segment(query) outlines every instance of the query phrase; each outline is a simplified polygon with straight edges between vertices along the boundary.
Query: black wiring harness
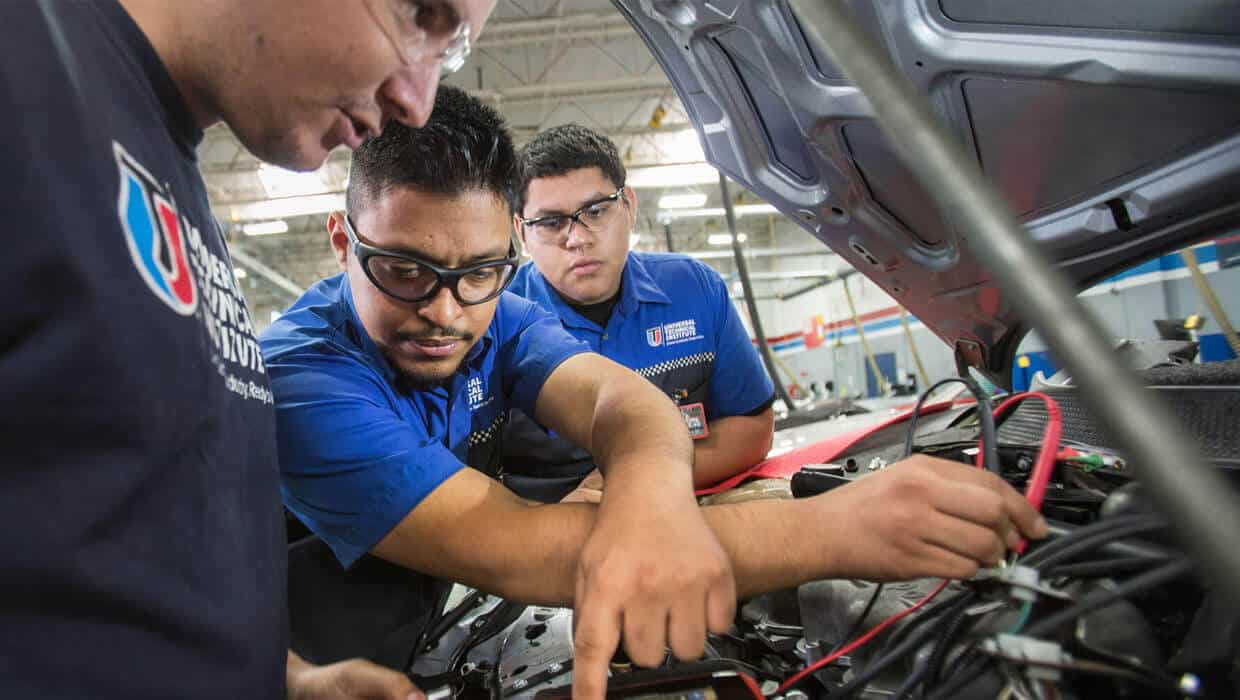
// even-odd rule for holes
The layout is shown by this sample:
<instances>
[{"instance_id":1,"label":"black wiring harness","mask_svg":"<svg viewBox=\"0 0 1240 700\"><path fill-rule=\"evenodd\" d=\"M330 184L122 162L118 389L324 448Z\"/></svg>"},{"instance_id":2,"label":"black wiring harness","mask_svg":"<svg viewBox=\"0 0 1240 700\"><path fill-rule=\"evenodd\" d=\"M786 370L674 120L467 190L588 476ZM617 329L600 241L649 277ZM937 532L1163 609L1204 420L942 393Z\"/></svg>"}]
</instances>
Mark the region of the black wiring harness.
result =
<instances>
[{"instance_id":1,"label":"black wiring harness","mask_svg":"<svg viewBox=\"0 0 1240 700\"><path fill-rule=\"evenodd\" d=\"M1082 617L1123 600L1132 599L1194 574L1197 570L1188 558L1176 552L1142 543L1138 538L1161 534L1169 527L1164 517L1147 514L1118 514L1081 527L1057 526L1057 535L1012 561L1013 567L1034 572L1036 583L1022 599L1012 595L1020 585L1004 578L1006 565L974 580L963 582L964 590L927 606L890 636L878 654L863 668L855 668L845 684L827 690L825 698L855 697L882 675L904 664L912 664L901 685L889 694L889 698L954 698L972 683L1007 684L1006 694L1015 697L1053 695L1053 687L1029 691L1047 683L1027 681L1021 674L1052 667L1057 673L1086 674L1135 683L1167 695L1183 696L1186 690L1160 670L1141 666L1138 662L1107 658L1079 658L1066 654L1051 660L1007 652L1011 647L1045 642L1053 649ZM952 378L934 384L921 395L914 407L904 447L906 457L913 453L917 419L931 394L945 384L962 383L977 397L981 446L980 464L996 474L1000 472L995 428L989 398L970 378ZM878 584L862 611L836 649L848 644L863 628L884 588ZM1065 590L1069 582L1108 578L1115 584L1074 597ZM1043 597L1049 591L1059 595Z\"/></svg>"},{"instance_id":2,"label":"black wiring harness","mask_svg":"<svg viewBox=\"0 0 1240 700\"><path fill-rule=\"evenodd\" d=\"M831 699L855 697L885 673L916 658L902 684L888 695L892 700L907 698L951 699L990 671L1003 681L1004 672L1044 663L1034 659L1006 658L983 649L984 642L1003 632L1015 612L1010 606L998 611L993 603L995 588L982 581L964 582L965 589L929 606L889 637L881 651L864 668L856 669L844 685L828 689L824 696ZM1125 577L1114 586L1089 593L1025 624L1021 615L1009 633L1032 639L1058 639L1064 630L1084 616L1122 600L1132 598L1193 574L1196 568L1187 557L1146 558L1139 572L1126 565L1116 571L1098 570L1097 576ZM1126 516L1098 522L1066 534L1032 552L1023 564L1056 578L1056 567L1096 552L1111 540L1165 530L1168 523L1157 516ZM1168 694L1185 692L1174 680L1157 670L1108 660L1076 659L1056 667L1065 672L1106 676L1138 684Z\"/></svg>"}]
</instances>

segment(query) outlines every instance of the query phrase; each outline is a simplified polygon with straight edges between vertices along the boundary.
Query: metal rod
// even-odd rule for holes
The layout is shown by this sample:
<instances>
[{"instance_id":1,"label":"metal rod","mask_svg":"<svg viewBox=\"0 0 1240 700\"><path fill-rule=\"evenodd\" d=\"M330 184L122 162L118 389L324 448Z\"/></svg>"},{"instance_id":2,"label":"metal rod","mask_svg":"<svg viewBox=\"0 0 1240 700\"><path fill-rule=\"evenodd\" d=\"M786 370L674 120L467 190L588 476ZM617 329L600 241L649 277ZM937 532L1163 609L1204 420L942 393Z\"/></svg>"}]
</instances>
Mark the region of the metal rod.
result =
<instances>
[{"instance_id":1,"label":"metal rod","mask_svg":"<svg viewBox=\"0 0 1240 700\"><path fill-rule=\"evenodd\" d=\"M866 338L862 324L857 313L847 280L843 286L845 296L860 343L871 370L874 375L876 384L880 395L886 395L888 386L882 374Z\"/></svg>"},{"instance_id":2,"label":"metal rod","mask_svg":"<svg viewBox=\"0 0 1240 700\"><path fill-rule=\"evenodd\" d=\"M797 392L803 394L807 393L804 387L800 385L793 370L780 358L776 355L772 354L772 358L781 371L783 371L789 382L795 388Z\"/></svg>"},{"instance_id":3,"label":"metal rod","mask_svg":"<svg viewBox=\"0 0 1240 700\"><path fill-rule=\"evenodd\" d=\"M773 352L767 343L754 297L746 260L739 241L733 207L725 175L719 174L719 184L727 223L731 238L731 243L738 275L740 279L752 327L756 338L758 349L768 373L774 384L778 395L784 402L790 415L798 410L779 377L774 360Z\"/></svg>"},{"instance_id":4,"label":"metal rod","mask_svg":"<svg viewBox=\"0 0 1240 700\"><path fill-rule=\"evenodd\" d=\"M784 294L776 295L780 301L787 301L803 295L809 292L827 286L837 278L830 276L826 276L821 279L815 281Z\"/></svg>"},{"instance_id":5,"label":"metal rod","mask_svg":"<svg viewBox=\"0 0 1240 700\"><path fill-rule=\"evenodd\" d=\"M1201 270L1194 250L1189 247L1181 251L1181 256L1188 266L1194 283L1199 293L1207 305L1236 356L1240 358L1240 340L1234 327L1210 284Z\"/></svg>"},{"instance_id":6,"label":"metal rod","mask_svg":"<svg viewBox=\"0 0 1240 700\"><path fill-rule=\"evenodd\" d=\"M230 256L234 262L262 277L279 289L290 295L293 299L297 299L304 293L304 289L281 274L263 263L240 247L234 244L230 248Z\"/></svg>"},{"instance_id":7,"label":"metal rod","mask_svg":"<svg viewBox=\"0 0 1240 700\"><path fill-rule=\"evenodd\" d=\"M673 244L673 240L671 231L670 224L664 223L664 233L666 244L667 252L671 253L675 252Z\"/></svg>"},{"instance_id":8,"label":"metal rod","mask_svg":"<svg viewBox=\"0 0 1240 700\"><path fill-rule=\"evenodd\" d=\"M918 350L907 316L907 312L902 305L900 309L902 325L909 345L910 352L913 358L921 381L923 386L929 386L930 382L926 371Z\"/></svg>"},{"instance_id":9,"label":"metal rod","mask_svg":"<svg viewBox=\"0 0 1240 700\"><path fill-rule=\"evenodd\" d=\"M1023 232L994 187L984 179L977 164L946 131L937 115L838 0L791 0L809 36L868 98L877 122L898 155L985 264L1010 300L1019 300L1021 312L1071 371L1088 405L1117 439L1120 448L1132 461L1155 501L1178 525L1182 541L1201 556L1221 590L1240 590L1240 547L1235 546L1235 536L1240 530L1240 504L1228 482L1204 463L1180 422L1137 381L1100 333L1101 326L1080 304L1068 279Z\"/></svg>"}]
</instances>

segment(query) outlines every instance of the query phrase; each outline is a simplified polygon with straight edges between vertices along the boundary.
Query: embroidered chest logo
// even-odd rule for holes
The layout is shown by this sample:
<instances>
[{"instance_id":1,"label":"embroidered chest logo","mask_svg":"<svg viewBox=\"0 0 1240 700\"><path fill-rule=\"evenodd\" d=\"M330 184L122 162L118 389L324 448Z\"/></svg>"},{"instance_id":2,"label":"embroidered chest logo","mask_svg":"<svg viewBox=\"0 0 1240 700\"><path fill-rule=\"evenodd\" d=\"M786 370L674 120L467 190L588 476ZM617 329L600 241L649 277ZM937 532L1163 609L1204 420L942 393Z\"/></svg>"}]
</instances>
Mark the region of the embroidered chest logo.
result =
<instances>
[{"instance_id":1,"label":"embroidered chest logo","mask_svg":"<svg viewBox=\"0 0 1240 700\"><path fill-rule=\"evenodd\" d=\"M118 144L114 144L114 152L119 169L120 183L118 198L118 212L127 243L137 269L154 294L176 312L187 317L195 312L198 302L197 286L190 269L187 252L186 229L178 215L175 204L153 177Z\"/></svg>"},{"instance_id":2,"label":"embroidered chest logo","mask_svg":"<svg viewBox=\"0 0 1240 700\"><path fill-rule=\"evenodd\" d=\"M647 329L646 334L647 343L650 347L669 346L702 339L703 337L697 332L695 319L686 319L670 323L664 324Z\"/></svg>"},{"instance_id":3,"label":"embroidered chest logo","mask_svg":"<svg viewBox=\"0 0 1240 700\"><path fill-rule=\"evenodd\" d=\"M662 326L657 326L646 330L646 337L649 347L657 347L663 344L663 330Z\"/></svg>"},{"instance_id":4,"label":"embroidered chest logo","mask_svg":"<svg viewBox=\"0 0 1240 700\"><path fill-rule=\"evenodd\" d=\"M476 377L469 378L467 385L467 401L471 412L479 409L491 403L493 397L486 397L482 377Z\"/></svg>"}]
</instances>

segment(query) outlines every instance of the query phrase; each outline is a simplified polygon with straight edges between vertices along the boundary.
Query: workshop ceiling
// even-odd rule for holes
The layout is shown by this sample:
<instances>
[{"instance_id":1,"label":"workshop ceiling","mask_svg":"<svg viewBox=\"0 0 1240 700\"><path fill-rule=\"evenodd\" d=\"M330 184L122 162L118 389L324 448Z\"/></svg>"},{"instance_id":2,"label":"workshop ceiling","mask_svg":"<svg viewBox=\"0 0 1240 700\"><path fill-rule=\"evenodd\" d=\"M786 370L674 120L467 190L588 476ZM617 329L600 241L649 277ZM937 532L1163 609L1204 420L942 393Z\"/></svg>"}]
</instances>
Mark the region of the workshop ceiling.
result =
<instances>
[{"instance_id":1,"label":"workshop ceiling","mask_svg":"<svg viewBox=\"0 0 1240 700\"><path fill-rule=\"evenodd\" d=\"M677 252L708 251L717 255L728 249L717 241L726 231L715 172L703 163L699 141L664 73L636 33L608 1L500 0L465 67L447 81L472 93L502 111L521 145L541 129L573 121L610 135L623 155L639 200L638 249L667 250L668 240ZM198 154L213 206L250 281L242 286L257 317L291 302L290 289L306 286L335 271L324 226L325 212L341 206L349 159L349 151L337 148L317 173L296 175L260 164L224 126L210 128ZM732 196L742 207L741 230L750 232L752 248L815 251L827 271L843 265L810 237L778 217L769 216L761 200L735 187ZM682 209L660 209L660 200L669 195L698 195L681 202ZM725 273L732 267L726 257L709 260ZM788 283L770 274L767 287Z\"/></svg>"}]
</instances>

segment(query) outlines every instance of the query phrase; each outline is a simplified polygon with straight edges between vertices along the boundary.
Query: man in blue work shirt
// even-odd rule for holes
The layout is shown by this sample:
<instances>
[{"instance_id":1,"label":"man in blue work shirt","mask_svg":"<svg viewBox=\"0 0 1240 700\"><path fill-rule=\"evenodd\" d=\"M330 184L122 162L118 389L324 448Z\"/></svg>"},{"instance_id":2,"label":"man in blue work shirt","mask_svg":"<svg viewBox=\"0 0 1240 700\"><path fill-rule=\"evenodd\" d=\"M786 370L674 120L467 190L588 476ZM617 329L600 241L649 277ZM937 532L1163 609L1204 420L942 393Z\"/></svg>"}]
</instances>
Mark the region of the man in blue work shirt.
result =
<instances>
[{"instance_id":1,"label":"man in blue work shirt","mask_svg":"<svg viewBox=\"0 0 1240 700\"><path fill-rule=\"evenodd\" d=\"M729 562L692 498L690 443L674 406L639 377L595 354L563 332L555 319L529 301L503 292L517 266L508 227L508 204L516 153L498 114L457 89L443 88L427 126L416 131L393 126L355 152L348 189L348 213L333 213L327 226L342 273L315 285L263 334L262 344L275 398L285 504L331 548L341 565L375 570L367 551L390 563L527 600L588 601L576 633L579 689L599 691L624 621L626 647L633 658L653 662L669 643L684 658L700 656L705 632L727 630L736 601ZM562 524L555 512L534 511L487 476L497 474L499 430L509 407L519 407L595 452L612 480L615 498L599 509L597 521ZM319 642L298 615L298 567L291 566L294 644ZM580 584L577 573L608 566Z\"/></svg>"},{"instance_id":2,"label":"man in blue work shirt","mask_svg":"<svg viewBox=\"0 0 1240 700\"><path fill-rule=\"evenodd\" d=\"M513 207L515 229L532 262L521 267L510 289L554 312L568 332L590 345L591 349L640 373L680 405L694 440L694 480L697 487L716 483L762 460L772 441L774 388L740 319L723 280L713 269L687 256L629 251L629 237L637 218L637 201L632 189L625 185L626 170L613 141L587 128L569 124L541 132L522 150ZM510 484L521 494L541 500L559 500L595 468L589 453L544 430L518 410L505 428L504 449L509 458ZM602 482L595 473L582 483L587 490Z\"/></svg>"},{"instance_id":3,"label":"man in blue work shirt","mask_svg":"<svg viewBox=\"0 0 1240 700\"><path fill-rule=\"evenodd\" d=\"M1037 513L1013 490L991 473L921 456L818 498L698 509L691 493L691 441L676 406L644 378L594 353L565 332L556 318L529 301L503 292L515 266L508 201L516 163L512 142L497 114L460 90L443 87L425 129L389 128L354 153L345 213L334 213L327 225L342 274L314 284L261 338L275 397L283 492L287 506L331 548L334 568L306 557L330 588L357 579L356 618L377 612L372 598L412 590L410 606L429 605L432 579L456 581L523 602L575 606L574 696L599 699L621 631L629 657L641 666L658 665L669 647L679 658L696 658L703 650L705 633L729 628L737 594L750 595L829 576L881 580L929 575L969 575L981 563L994 562L1019 533L1038 536ZM516 496L495 479L497 427L513 406L592 452L609 482L603 503L534 504ZM325 649L333 632L303 620L321 610L293 604L293 638ZM863 531L843 537L804 524L847 520Z\"/></svg>"}]
</instances>

